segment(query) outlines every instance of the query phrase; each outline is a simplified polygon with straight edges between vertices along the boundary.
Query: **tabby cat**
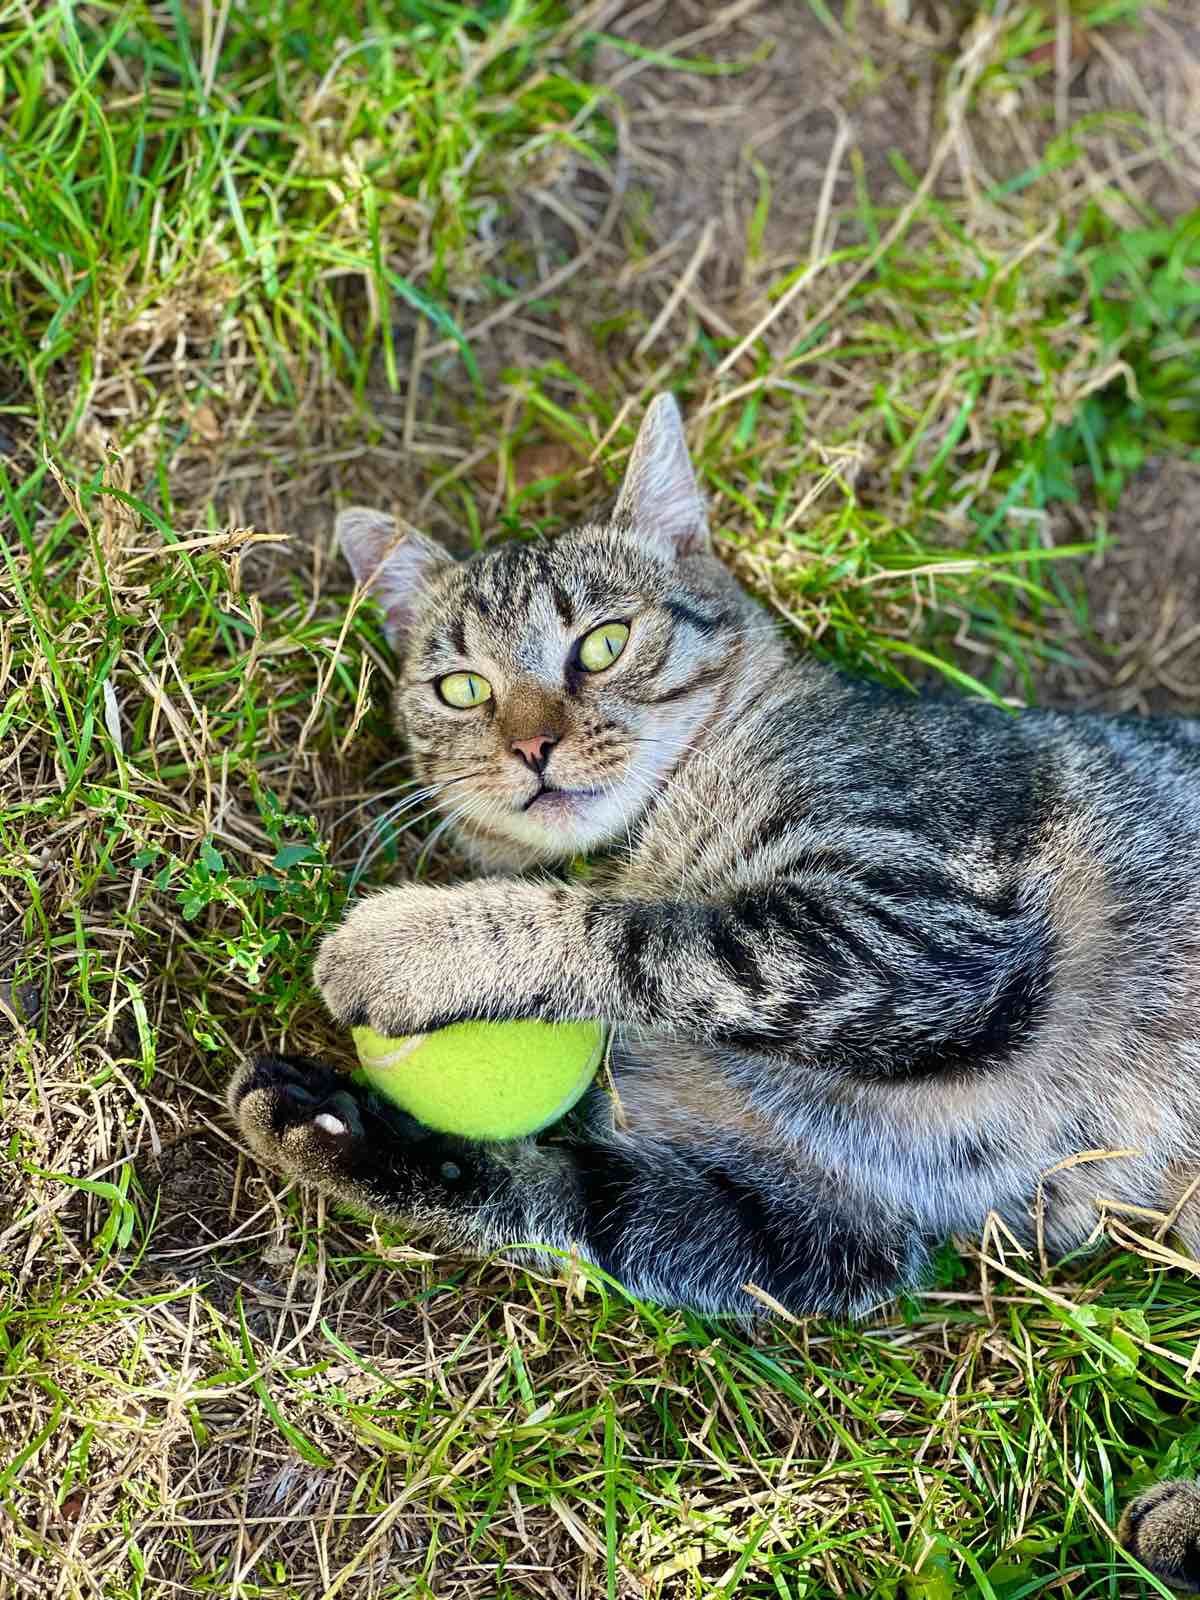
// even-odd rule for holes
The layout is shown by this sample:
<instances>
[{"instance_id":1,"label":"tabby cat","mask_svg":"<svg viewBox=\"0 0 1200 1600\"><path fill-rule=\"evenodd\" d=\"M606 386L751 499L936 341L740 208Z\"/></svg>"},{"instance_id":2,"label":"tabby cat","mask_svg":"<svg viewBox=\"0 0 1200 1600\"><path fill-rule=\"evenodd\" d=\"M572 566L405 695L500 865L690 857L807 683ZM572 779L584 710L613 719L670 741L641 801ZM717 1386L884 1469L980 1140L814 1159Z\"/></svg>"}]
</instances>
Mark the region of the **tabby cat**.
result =
<instances>
[{"instance_id":1,"label":"tabby cat","mask_svg":"<svg viewBox=\"0 0 1200 1600\"><path fill-rule=\"evenodd\" d=\"M950 1231L974 1232L993 1210L1017 1238L1068 1251L1092 1237L1106 1201L1160 1210L1189 1249L1200 1243L1200 723L1025 711L883 689L797 657L714 555L676 404L663 395L647 413L613 515L554 540L490 548L462 562L375 511L344 511L337 531L355 575L381 603L400 666L395 710L419 776L483 876L455 887L402 886L361 899L321 947L315 977L335 1019L399 1036L471 1018L607 1018L614 1026L613 1097L597 1086L561 1124L539 1138L483 1145L434 1134L309 1059L262 1058L236 1076L230 1102L248 1143L264 1160L358 1208L411 1219L479 1252L520 1243L533 1259L575 1250L645 1298L713 1314L752 1315L773 1302L792 1312L860 1315L920 1278L931 1251ZM1157 1486L1125 1515L1126 1540L1168 1582L1200 1584L1200 1495L1187 1484ZM583 882L549 869L587 852L595 865Z\"/></svg>"}]
</instances>

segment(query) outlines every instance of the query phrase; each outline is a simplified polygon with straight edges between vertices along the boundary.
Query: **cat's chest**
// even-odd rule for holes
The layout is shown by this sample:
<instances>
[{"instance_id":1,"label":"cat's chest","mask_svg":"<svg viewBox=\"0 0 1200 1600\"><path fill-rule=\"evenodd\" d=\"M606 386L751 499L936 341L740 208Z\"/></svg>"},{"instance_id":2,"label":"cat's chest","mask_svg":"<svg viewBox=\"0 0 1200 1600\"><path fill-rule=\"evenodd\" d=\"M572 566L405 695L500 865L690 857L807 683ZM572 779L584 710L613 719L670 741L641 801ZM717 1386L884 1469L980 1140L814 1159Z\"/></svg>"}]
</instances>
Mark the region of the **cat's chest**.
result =
<instances>
[{"instance_id":1,"label":"cat's chest","mask_svg":"<svg viewBox=\"0 0 1200 1600\"><path fill-rule=\"evenodd\" d=\"M640 894L671 894L737 881L743 868L782 815L802 820L807 808L802 784L773 762L748 768L744 760L723 760L720 751L695 762L671 781L647 816L621 877L624 885Z\"/></svg>"}]
</instances>

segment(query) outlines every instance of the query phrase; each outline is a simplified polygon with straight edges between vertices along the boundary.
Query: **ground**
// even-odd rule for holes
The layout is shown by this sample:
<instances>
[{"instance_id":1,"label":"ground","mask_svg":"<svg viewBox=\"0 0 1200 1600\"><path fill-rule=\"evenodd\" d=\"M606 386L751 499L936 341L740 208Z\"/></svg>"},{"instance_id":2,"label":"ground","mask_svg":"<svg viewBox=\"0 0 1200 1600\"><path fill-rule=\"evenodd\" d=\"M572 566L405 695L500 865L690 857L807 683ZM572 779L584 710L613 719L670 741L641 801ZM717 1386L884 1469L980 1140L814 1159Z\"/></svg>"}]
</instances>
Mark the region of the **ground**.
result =
<instances>
[{"instance_id":1,"label":"ground","mask_svg":"<svg viewBox=\"0 0 1200 1600\"><path fill-rule=\"evenodd\" d=\"M806 648L887 676L948 674L964 692L1164 711L1197 709L1200 34L1191 0L1011 3L545 0L246 0L31 7L0 5L0 797L0 1150L0 1589L15 1596L718 1597L1163 1594L1110 1541L1121 1500L1158 1475L1199 1468L1200 1289L1161 1217L1109 1217L1117 1245L1057 1266L1020 1257L998 1231L945 1252L931 1288L853 1329L819 1322L731 1330L639 1305L568 1263L555 1279L446 1257L289 1190L240 1152L221 1099L232 1066L267 1044L346 1058L307 985L308 962L366 845L382 844L370 876L455 873L454 857L372 827L405 770L386 726L387 649L330 542L334 507L372 499L457 545L561 527L611 493L646 398L667 386L682 400L724 555Z\"/></svg>"}]
</instances>

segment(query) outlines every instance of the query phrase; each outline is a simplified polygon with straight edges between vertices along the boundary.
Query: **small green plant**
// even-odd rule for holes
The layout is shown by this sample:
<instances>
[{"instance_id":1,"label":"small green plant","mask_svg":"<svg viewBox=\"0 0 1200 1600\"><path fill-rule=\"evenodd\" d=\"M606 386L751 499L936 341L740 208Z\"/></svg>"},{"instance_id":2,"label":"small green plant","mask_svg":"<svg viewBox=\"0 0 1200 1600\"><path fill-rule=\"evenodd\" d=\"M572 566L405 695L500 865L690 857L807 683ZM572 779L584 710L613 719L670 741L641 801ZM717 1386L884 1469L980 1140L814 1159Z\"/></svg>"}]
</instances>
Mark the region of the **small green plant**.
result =
<instances>
[{"instance_id":1,"label":"small green plant","mask_svg":"<svg viewBox=\"0 0 1200 1600\"><path fill-rule=\"evenodd\" d=\"M1115 505L1129 477L1154 455L1166 451L1200 452L1200 215L1188 215L1169 226L1128 230L1115 235L1094 216L1083 232L1096 240L1079 248L1076 265L1087 286L1091 319L1116 369L1110 382L1085 399L1074 417L1048 440L1045 468L1062 498L1074 498L1080 481L1089 483L1108 506Z\"/></svg>"},{"instance_id":2,"label":"small green plant","mask_svg":"<svg viewBox=\"0 0 1200 1600\"><path fill-rule=\"evenodd\" d=\"M263 986L276 1000L281 1017L294 997L297 971L303 969L311 941L335 920L343 894L340 877L329 864L327 842L318 839L314 818L281 811L274 796L260 790L260 812L268 838L279 846L266 869L250 873L233 868L211 838L204 838L190 863L173 854L164 860L160 850L145 848L132 857L131 867L152 873L151 882L158 893L172 893L186 923L194 923L211 910L210 924L219 923L222 910L235 911L241 924L237 932L222 934L229 969L240 972L249 986ZM306 842L279 842L284 830Z\"/></svg>"}]
</instances>

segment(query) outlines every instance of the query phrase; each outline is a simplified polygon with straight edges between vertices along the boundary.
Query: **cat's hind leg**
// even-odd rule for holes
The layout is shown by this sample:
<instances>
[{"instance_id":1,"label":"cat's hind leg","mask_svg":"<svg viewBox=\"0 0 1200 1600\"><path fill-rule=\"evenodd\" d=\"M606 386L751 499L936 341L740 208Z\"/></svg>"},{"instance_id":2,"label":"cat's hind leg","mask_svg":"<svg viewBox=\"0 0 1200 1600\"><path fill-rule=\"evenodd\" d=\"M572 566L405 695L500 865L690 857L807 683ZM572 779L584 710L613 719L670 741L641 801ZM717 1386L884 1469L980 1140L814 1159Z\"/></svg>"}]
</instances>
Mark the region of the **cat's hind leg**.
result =
<instances>
[{"instance_id":1,"label":"cat's hind leg","mask_svg":"<svg viewBox=\"0 0 1200 1600\"><path fill-rule=\"evenodd\" d=\"M272 1168L321 1189L359 1213L422 1216L440 1191L462 1181L462 1168L458 1163L470 1146L431 1131L379 1096L351 1082L348 1076L310 1058L262 1055L234 1076L227 1092L227 1103L249 1147Z\"/></svg>"},{"instance_id":2,"label":"cat's hind leg","mask_svg":"<svg viewBox=\"0 0 1200 1600\"><path fill-rule=\"evenodd\" d=\"M1200 1593L1200 1483L1188 1478L1159 1482L1134 1499L1125 1509L1118 1530L1120 1541L1148 1570L1173 1589L1187 1593Z\"/></svg>"},{"instance_id":3,"label":"cat's hind leg","mask_svg":"<svg viewBox=\"0 0 1200 1600\"><path fill-rule=\"evenodd\" d=\"M911 1218L886 1214L876 1203L781 1153L739 1142L636 1137L613 1127L608 1098L593 1089L574 1115L548 1136L492 1145L435 1134L325 1067L289 1058L266 1057L237 1075L229 1103L250 1147L272 1166L318 1186L356 1210L416 1221L477 1252L504 1248L551 1266L557 1252L574 1253L602 1268L639 1298L716 1315L759 1316L772 1302L793 1313L862 1314L919 1278L929 1245Z\"/></svg>"}]
</instances>

